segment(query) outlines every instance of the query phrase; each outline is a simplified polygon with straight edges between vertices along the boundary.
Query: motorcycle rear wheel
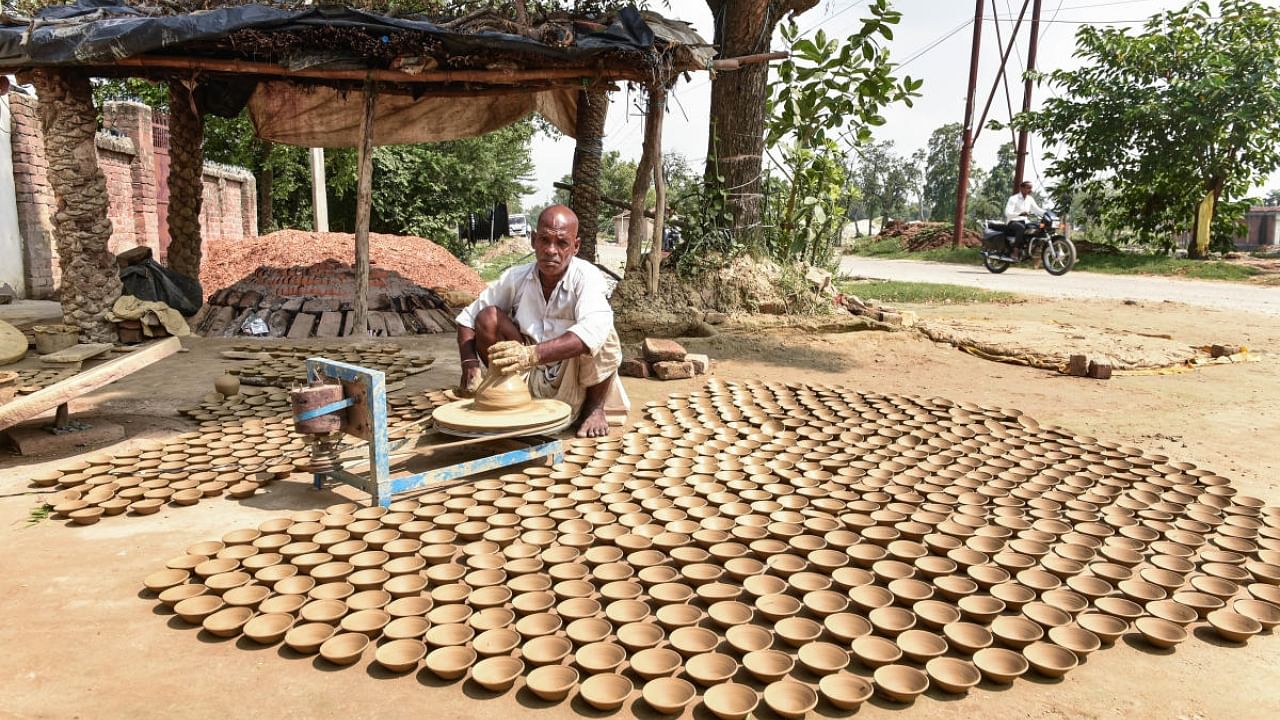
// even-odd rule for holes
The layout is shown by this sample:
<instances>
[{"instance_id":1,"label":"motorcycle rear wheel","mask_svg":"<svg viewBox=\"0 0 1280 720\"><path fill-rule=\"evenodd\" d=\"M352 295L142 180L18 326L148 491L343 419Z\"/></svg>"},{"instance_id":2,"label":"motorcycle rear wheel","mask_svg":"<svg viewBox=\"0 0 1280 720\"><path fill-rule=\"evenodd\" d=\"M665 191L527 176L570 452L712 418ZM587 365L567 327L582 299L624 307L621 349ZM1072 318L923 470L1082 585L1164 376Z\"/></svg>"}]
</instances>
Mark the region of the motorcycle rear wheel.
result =
<instances>
[{"instance_id":1,"label":"motorcycle rear wheel","mask_svg":"<svg viewBox=\"0 0 1280 720\"><path fill-rule=\"evenodd\" d=\"M1064 236L1058 235L1049 239L1042 254L1042 264L1047 273L1053 276L1062 276L1071 270L1077 259L1075 247L1071 241Z\"/></svg>"},{"instance_id":2,"label":"motorcycle rear wheel","mask_svg":"<svg viewBox=\"0 0 1280 720\"><path fill-rule=\"evenodd\" d=\"M987 270L994 274L998 274L1002 273L1010 267L1010 264L991 255L984 256L984 265Z\"/></svg>"}]
</instances>

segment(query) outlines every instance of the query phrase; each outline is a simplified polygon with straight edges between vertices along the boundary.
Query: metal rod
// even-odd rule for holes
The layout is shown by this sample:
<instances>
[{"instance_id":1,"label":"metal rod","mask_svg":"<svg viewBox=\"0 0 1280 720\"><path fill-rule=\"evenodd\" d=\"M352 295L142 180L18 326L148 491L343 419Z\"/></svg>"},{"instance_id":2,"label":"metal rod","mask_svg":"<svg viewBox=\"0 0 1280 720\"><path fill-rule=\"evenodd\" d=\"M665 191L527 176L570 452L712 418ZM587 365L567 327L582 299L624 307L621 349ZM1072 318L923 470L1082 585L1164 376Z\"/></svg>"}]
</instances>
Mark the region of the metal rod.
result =
<instances>
[{"instance_id":1,"label":"metal rod","mask_svg":"<svg viewBox=\"0 0 1280 720\"><path fill-rule=\"evenodd\" d=\"M1008 58L1014 47L1020 28L1025 16L1030 0L1024 0L1023 4L1012 32L1010 38L1001 55L999 69L985 104L979 120L974 126L973 139L975 143L983 128L992 103L996 93L1004 77ZM999 23L997 17L996 24L998 34Z\"/></svg>"},{"instance_id":2,"label":"metal rod","mask_svg":"<svg viewBox=\"0 0 1280 720\"><path fill-rule=\"evenodd\" d=\"M1037 55L1042 4L1042 0L1034 0L1027 60L1027 74L1024 78L1024 93L1022 107L1022 112L1027 114L1031 110L1033 83L1030 73L1035 70ZM1028 151L1029 134L1026 129L1019 129L1018 134L1014 187L1015 193L1025 176L1025 168Z\"/></svg>"}]
</instances>

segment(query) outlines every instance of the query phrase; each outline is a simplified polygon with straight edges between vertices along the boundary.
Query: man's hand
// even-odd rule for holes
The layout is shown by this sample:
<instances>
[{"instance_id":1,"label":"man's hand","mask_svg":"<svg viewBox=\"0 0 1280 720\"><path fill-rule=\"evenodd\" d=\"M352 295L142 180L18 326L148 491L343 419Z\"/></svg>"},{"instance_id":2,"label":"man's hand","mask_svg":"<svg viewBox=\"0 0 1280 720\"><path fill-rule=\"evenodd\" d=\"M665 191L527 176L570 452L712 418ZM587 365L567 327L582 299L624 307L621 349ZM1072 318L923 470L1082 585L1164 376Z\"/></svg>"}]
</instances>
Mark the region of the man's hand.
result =
<instances>
[{"instance_id":1,"label":"man's hand","mask_svg":"<svg viewBox=\"0 0 1280 720\"><path fill-rule=\"evenodd\" d=\"M504 341L492 345L489 350L490 367L499 372L509 375L530 371L539 364L537 345L525 345L516 341Z\"/></svg>"},{"instance_id":2,"label":"man's hand","mask_svg":"<svg viewBox=\"0 0 1280 720\"><path fill-rule=\"evenodd\" d=\"M462 373L458 391L461 397L472 397L480 384L482 375L479 363L477 361L473 362L464 363L462 367Z\"/></svg>"}]
</instances>

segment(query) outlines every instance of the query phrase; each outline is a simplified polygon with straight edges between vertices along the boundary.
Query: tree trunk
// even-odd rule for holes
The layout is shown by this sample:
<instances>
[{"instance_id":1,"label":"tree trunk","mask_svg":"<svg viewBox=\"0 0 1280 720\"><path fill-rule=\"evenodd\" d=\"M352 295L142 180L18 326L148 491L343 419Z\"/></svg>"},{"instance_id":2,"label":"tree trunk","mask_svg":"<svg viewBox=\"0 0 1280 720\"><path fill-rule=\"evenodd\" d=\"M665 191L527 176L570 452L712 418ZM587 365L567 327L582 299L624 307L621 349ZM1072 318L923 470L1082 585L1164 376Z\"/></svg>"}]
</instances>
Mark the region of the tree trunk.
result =
<instances>
[{"instance_id":1,"label":"tree trunk","mask_svg":"<svg viewBox=\"0 0 1280 720\"><path fill-rule=\"evenodd\" d=\"M168 83L170 94L170 167L168 181L170 198L167 218L171 241L168 251L169 268L192 279L199 279L202 254L200 215L203 196L202 176L203 168L203 142L204 128L203 117L195 103L194 88L181 79Z\"/></svg>"},{"instance_id":2,"label":"tree trunk","mask_svg":"<svg viewBox=\"0 0 1280 720\"><path fill-rule=\"evenodd\" d=\"M649 89L649 100L651 112L648 121L657 127L652 134L653 145L644 150L652 155L650 163L653 174L656 200L650 256L649 279L649 296L656 297L658 293L660 268L664 246L665 217L667 209L666 186L663 168L662 143L662 130L666 97L666 89L660 86ZM654 107L658 108L657 112L652 111Z\"/></svg>"},{"instance_id":3,"label":"tree trunk","mask_svg":"<svg viewBox=\"0 0 1280 720\"><path fill-rule=\"evenodd\" d=\"M115 257L108 248L113 228L108 216L109 201L105 177L98 165L96 142L97 122L88 75L77 71L39 70L32 74L39 98L38 106L48 165L48 178L55 195L54 232L61 272L60 297L64 323L79 327L81 342L114 342L117 337L115 326L104 317L122 292Z\"/></svg>"},{"instance_id":4,"label":"tree trunk","mask_svg":"<svg viewBox=\"0 0 1280 720\"><path fill-rule=\"evenodd\" d=\"M742 243L758 245L762 235L762 192L761 173L763 164L765 117L769 68L767 64L751 64L738 70L717 75L712 85L709 145L705 176L707 185L725 190L727 204L733 216L732 230ZM789 11L798 14L818 5L818 0L707 0L715 21L714 43L719 49L719 57L726 58L769 52L774 28Z\"/></svg>"},{"instance_id":5,"label":"tree trunk","mask_svg":"<svg viewBox=\"0 0 1280 720\"><path fill-rule=\"evenodd\" d=\"M644 241L645 206L654 168L656 149L660 148L661 119L665 109L665 92L650 91L649 102L645 121L643 147L632 189L631 205L628 227L626 273L642 270L642 257Z\"/></svg>"},{"instance_id":6,"label":"tree trunk","mask_svg":"<svg viewBox=\"0 0 1280 720\"><path fill-rule=\"evenodd\" d=\"M1195 259L1202 259L1208 256L1211 240L1212 223L1216 208L1216 202L1221 191L1220 184L1215 182L1212 188L1208 190L1204 198L1197 207L1195 216L1194 233L1188 244L1188 258Z\"/></svg>"},{"instance_id":7,"label":"tree trunk","mask_svg":"<svg viewBox=\"0 0 1280 720\"><path fill-rule=\"evenodd\" d=\"M570 204L579 219L580 258L595 262L601 202L599 186L605 126L609 102L608 92L599 90L579 92L579 104L577 118L577 139L572 171L573 187Z\"/></svg>"}]
</instances>

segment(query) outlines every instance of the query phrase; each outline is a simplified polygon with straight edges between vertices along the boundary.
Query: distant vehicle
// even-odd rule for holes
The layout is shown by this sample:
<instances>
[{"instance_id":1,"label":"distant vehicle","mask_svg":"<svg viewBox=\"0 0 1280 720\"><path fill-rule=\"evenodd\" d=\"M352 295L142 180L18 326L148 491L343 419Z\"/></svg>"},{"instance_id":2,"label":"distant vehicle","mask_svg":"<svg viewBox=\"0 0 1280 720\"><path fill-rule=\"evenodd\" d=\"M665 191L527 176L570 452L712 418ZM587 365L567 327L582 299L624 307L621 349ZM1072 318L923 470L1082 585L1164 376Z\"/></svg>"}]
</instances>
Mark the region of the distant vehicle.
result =
<instances>
[{"instance_id":1,"label":"distant vehicle","mask_svg":"<svg viewBox=\"0 0 1280 720\"><path fill-rule=\"evenodd\" d=\"M511 214L508 219L509 233L512 237L524 237L528 235L528 228L527 219L524 214Z\"/></svg>"},{"instance_id":2,"label":"distant vehicle","mask_svg":"<svg viewBox=\"0 0 1280 720\"><path fill-rule=\"evenodd\" d=\"M992 273L1003 273L1010 265L1039 257L1045 270L1052 276L1062 276L1072 269L1077 257L1074 245L1068 238L1056 232L1058 228L1058 217L1051 211L1046 211L1038 222L1027 222L1023 242L1026 248L1015 248L1006 223L988 222L982 241L983 248L981 252L985 267Z\"/></svg>"}]
</instances>

